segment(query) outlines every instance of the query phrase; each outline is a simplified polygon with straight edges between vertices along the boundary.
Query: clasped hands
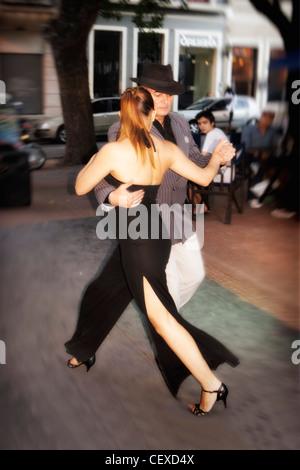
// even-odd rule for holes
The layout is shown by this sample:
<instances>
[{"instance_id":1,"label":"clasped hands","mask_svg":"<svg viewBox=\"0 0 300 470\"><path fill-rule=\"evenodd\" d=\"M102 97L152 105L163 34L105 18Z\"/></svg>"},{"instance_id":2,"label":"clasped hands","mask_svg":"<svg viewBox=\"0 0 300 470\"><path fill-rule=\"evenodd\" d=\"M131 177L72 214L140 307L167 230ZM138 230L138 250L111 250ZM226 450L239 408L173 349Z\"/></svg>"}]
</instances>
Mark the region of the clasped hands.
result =
<instances>
[{"instance_id":1,"label":"clasped hands","mask_svg":"<svg viewBox=\"0 0 300 470\"><path fill-rule=\"evenodd\" d=\"M232 160L236 152L236 151L232 144L225 139L222 139L216 146L212 154L212 156L219 159L220 163L220 165L224 165Z\"/></svg>"}]
</instances>

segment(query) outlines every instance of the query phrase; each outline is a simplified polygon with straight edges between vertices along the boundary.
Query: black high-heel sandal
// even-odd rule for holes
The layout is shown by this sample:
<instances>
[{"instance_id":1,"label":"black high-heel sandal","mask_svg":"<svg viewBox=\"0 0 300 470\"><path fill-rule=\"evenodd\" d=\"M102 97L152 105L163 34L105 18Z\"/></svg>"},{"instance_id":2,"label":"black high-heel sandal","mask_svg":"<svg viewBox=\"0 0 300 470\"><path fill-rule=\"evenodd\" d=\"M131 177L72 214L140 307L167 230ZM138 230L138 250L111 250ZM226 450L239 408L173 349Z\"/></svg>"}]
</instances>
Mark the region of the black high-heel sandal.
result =
<instances>
[{"instance_id":1,"label":"black high-heel sandal","mask_svg":"<svg viewBox=\"0 0 300 470\"><path fill-rule=\"evenodd\" d=\"M227 402L226 402L228 394L228 390L227 386L223 383L222 383L218 390L212 391L208 391L203 389L202 391L206 393L217 393L217 397L216 401L223 401L225 409L226 407L227 409ZM203 411L200 407L200 402L199 404L195 404L192 413L196 415L196 416L209 414L208 413L210 412Z\"/></svg>"},{"instance_id":2,"label":"black high-heel sandal","mask_svg":"<svg viewBox=\"0 0 300 470\"><path fill-rule=\"evenodd\" d=\"M71 359L69 359L66 363L67 366L72 369L74 368L78 368L79 367L83 364L86 366L87 372L88 372L91 367L95 364L96 360L96 356L94 355L86 361L80 362L80 363L76 365L71 363Z\"/></svg>"}]
</instances>

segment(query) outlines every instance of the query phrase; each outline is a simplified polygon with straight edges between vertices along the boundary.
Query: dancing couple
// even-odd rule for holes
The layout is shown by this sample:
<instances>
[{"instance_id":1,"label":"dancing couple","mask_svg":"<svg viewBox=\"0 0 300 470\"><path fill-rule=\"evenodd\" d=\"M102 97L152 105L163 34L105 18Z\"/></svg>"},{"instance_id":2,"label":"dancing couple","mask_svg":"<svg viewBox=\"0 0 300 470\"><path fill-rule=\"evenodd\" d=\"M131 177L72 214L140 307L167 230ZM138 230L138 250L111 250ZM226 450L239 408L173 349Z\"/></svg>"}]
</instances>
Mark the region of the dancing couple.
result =
<instances>
[{"instance_id":1,"label":"dancing couple","mask_svg":"<svg viewBox=\"0 0 300 470\"><path fill-rule=\"evenodd\" d=\"M161 236L157 238L132 239L128 236L119 239L119 249L122 268L130 294L135 300L145 318L156 360L167 385L172 394L176 396L183 380L191 373L202 387L200 404L190 405L191 411L197 415L204 415L212 409L216 401L223 401L225 407L228 389L212 372L221 364L225 362L234 367L238 364L238 359L221 343L189 323L180 316L174 301L169 292L166 277L166 270L172 242L163 236L164 227L161 223ZM201 169L185 156L178 146L166 140L162 140L150 134L155 115L154 103L151 94L142 86L126 89L121 98L121 109L120 113L121 125L118 140L105 145L78 174L75 187L77 194L82 195L88 193L104 178L116 188L129 181L135 182L127 188L129 192L135 191L142 195L139 203L147 207L149 216L148 225L151 234L151 214L157 198L157 194L166 172L170 170L202 186L207 186L217 174L219 167L232 159L235 152L232 146L225 140L217 145L206 167ZM84 349L88 350L88 334L85 339L85 328L81 326L79 336L75 334L77 346L81 341L81 354L74 354L71 340L66 345L67 352L75 356L68 363L69 367L77 367L84 363L88 370L95 361L94 354L88 358L84 357ZM123 219L117 216L117 220L126 220L128 225L133 221L135 216L127 214ZM115 211L127 211L129 209L117 206ZM114 289L113 279L110 289ZM86 324L88 330L88 318Z\"/></svg>"}]
</instances>

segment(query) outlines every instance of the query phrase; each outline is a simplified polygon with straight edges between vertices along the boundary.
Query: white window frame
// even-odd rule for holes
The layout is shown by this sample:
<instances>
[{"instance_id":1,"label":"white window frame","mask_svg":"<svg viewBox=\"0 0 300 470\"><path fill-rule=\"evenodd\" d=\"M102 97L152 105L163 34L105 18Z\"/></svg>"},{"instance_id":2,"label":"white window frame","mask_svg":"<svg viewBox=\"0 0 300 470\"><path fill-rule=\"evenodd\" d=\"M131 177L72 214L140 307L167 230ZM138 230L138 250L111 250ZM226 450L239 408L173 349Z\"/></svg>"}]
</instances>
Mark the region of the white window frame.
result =
<instances>
[{"instance_id":1,"label":"white window frame","mask_svg":"<svg viewBox=\"0 0 300 470\"><path fill-rule=\"evenodd\" d=\"M162 55L163 55L163 59L162 64L166 66L169 62L168 63L169 39L169 30L167 29L155 29L151 30L146 28L142 32L148 33L152 32L155 33L160 34L164 36ZM132 71L132 75L133 77L137 76L138 54L138 35L140 31L139 28L134 28L133 31L133 56Z\"/></svg>"},{"instance_id":2,"label":"white window frame","mask_svg":"<svg viewBox=\"0 0 300 470\"><path fill-rule=\"evenodd\" d=\"M127 36L128 32L126 27L112 26L98 25L94 25L90 33L88 41L88 64L89 86L91 99L94 99L94 43L95 31L105 31L120 32L122 36L121 47L121 59L120 63L121 71L119 79L120 84L119 87L121 93L126 87L127 65Z\"/></svg>"}]
</instances>

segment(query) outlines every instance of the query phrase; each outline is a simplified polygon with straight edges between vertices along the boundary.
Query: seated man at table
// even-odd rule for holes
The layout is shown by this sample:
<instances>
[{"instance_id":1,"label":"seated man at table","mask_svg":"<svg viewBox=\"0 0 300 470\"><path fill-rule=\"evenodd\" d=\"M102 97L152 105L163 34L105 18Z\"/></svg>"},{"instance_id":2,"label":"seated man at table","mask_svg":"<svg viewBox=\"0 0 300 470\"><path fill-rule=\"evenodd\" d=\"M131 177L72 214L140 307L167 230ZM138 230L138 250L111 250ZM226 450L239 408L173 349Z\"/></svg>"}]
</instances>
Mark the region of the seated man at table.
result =
<instances>
[{"instance_id":1,"label":"seated man at table","mask_svg":"<svg viewBox=\"0 0 300 470\"><path fill-rule=\"evenodd\" d=\"M205 134L205 139L200 153L204 153L205 155L212 154L217 143L222 139L227 139L228 141L228 136L220 129L215 127L215 119L213 113L209 111L203 111L198 113L196 117L197 123L201 133Z\"/></svg>"},{"instance_id":2,"label":"seated man at table","mask_svg":"<svg viewBox=\"0 0 300 470\"><path fill-rule=\"evenodd\" d=\"M200 132L205 135L205 139L202 146L201 151L202 155L206 155L207 156L212 154L215 147L221 139L227 139L228 141L228 136L220 129L215 127L215 117L211 111L203 111L197 114L196 119ZM202 198L199 192L194 193L193 189L196 184L189 182L189 197L191 201L194 205L202 203L204 204L204 212L207 213L209 212L208 201L204 202L203 203ZM225 168L222 172L227 169Z\"/></svg>"},{"instance_id":3,"label":"seated man at table","mask_svg":"<svg viewBox=\"0 0 300 470\"><path fill-rule=\"evenodd\" d=\"M256 208L261 207L262 204L256 199L261 196L267 187L270 181L270 170L272 166L272 161L274 154L280 135L279 131L273 126L274 116L274 112L265 110L262 114L258 123L254 125L248 125L243 130L241 140L250 159L252 174L250 186L249 203L250 206Z\"/></svg>"}]
</instances>

